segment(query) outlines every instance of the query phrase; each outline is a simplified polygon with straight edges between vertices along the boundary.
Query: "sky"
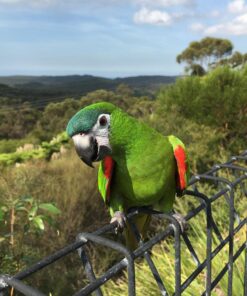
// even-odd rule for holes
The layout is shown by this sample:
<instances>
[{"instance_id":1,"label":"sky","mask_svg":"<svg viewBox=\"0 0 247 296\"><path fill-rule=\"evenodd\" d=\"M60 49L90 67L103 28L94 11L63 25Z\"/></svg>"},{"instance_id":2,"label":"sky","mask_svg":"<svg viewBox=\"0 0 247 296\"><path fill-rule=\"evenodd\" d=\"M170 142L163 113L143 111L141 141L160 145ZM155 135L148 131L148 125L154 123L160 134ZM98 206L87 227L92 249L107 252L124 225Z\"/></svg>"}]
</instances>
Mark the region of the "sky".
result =
<instances>
[{"instance_id":1,"label":"sky","mask_svg":"<svg viewBox=\"0 0 247 296\"><path fill-rule=\"evenodd\" d=\"M108 77L120 77L140 75L179 75L183 73L184 65L176 64L176 56L184 50L191 41L199 40L206 36L226 38L233 42L235 51L246 52L247 44L247 0L145 0L0 0L0 75L58 75L87 74Z\"/></svg>"}]
</instances>

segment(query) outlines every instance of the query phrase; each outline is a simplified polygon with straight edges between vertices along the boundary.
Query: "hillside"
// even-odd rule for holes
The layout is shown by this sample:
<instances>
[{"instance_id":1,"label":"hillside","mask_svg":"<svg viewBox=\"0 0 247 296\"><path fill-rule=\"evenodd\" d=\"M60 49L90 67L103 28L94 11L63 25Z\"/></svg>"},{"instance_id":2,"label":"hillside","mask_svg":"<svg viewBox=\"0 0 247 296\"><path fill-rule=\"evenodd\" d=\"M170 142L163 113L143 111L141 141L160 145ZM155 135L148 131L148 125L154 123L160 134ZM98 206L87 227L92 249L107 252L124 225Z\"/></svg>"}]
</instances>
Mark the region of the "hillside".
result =
<instances>
[{"instance_id":1,"label":"hillside","mask_svg":"<svg viewBox=\"0 0 247 296\"><path fill-rule=\"evenodd\" d=\"M99 77L88 75L74 75L70 76L0 76L0 97L6 97L12 99L19 99L23 101L34 101L38 99L63 99L69 97L79 98L81 96L98 89L115 90L119 84L126 84L138 95L148 95L152 94L159 89L161 85L173 83L176 79L176 76L141 76L121 78L115 78L115 79Z\"/></svg>"}]
</instances>

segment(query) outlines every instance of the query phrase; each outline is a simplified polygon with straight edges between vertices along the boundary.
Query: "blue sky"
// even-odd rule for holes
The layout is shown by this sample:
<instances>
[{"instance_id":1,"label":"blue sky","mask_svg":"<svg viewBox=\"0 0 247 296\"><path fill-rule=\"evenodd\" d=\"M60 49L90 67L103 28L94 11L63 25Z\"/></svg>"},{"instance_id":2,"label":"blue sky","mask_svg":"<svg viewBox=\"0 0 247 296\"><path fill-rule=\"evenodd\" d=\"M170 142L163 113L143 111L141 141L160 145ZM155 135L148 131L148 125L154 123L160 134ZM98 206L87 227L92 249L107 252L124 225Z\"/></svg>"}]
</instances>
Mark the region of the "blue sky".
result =
<instances>
[{"instance_id":1,"label":"blue sky","mask_svg":"<svg viewBox=\"0 0 247 296\"><path fill-rule=\"evenodd\" d=\"M52 75L89 74L109 77L158 74L163 75L176 75L183 73L183 65L176 64L176 56L192 41L208 36L227 38L233 42L236 51L246 52L247 42L247 3L243 0L220 1L204 0L0 0L0 38L1 42L0 57L0 75L13 75L17 74L36 75Z\"/></svg>"}]
</instances>

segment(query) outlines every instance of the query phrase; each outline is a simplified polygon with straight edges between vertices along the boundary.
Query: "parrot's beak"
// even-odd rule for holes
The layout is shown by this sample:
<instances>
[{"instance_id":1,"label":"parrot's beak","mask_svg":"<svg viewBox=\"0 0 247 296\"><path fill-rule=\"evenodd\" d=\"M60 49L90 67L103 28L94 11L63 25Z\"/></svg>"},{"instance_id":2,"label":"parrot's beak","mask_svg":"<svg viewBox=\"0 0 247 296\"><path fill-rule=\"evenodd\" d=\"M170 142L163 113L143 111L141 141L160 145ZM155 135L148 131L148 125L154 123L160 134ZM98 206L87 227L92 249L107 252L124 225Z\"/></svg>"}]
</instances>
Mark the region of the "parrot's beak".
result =
<instances>
[{"instance_id":1,"label":"parrot's beak","mask_svg":"<svg viewBox=\"0 0 247 296\"><path fill-rule=\"evenodd\" d=\"M75 149L78 155L82 161L86 164L91 167L93 167L92 162L97 160L98 156L98 146L97 141L92 135L88 134L80 133L82 134L77 134L72 137L75 147Z\"/></svg>"}]
</instances>

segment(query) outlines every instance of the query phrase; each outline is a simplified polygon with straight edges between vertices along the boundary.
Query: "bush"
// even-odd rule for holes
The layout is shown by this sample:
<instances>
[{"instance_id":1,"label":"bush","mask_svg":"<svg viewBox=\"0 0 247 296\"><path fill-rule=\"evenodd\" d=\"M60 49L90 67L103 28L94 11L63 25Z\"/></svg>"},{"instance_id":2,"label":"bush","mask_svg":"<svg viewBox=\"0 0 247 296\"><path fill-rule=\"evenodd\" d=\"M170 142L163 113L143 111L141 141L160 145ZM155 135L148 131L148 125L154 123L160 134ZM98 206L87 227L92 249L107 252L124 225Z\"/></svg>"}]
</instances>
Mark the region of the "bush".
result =
<instances>
[{"instance_id":1,"label":"bush","mask_svg":"<svg viewBox=\"0 0 247 296\"><path fill-rule=\"evenodd\" d=\"M236 71L226 67L218 67L207 75L203 77L185 77L177 80L176 83L166 88L159 93L158 100L160 110L159 114L168 114L173 111L175 105L177 114L198 124L208 126L214 129L219 133L225 136L220 143L232 153L236 153L245 148L246 141L247 111L247 69Z\"/></svg>"}]
</instances>

